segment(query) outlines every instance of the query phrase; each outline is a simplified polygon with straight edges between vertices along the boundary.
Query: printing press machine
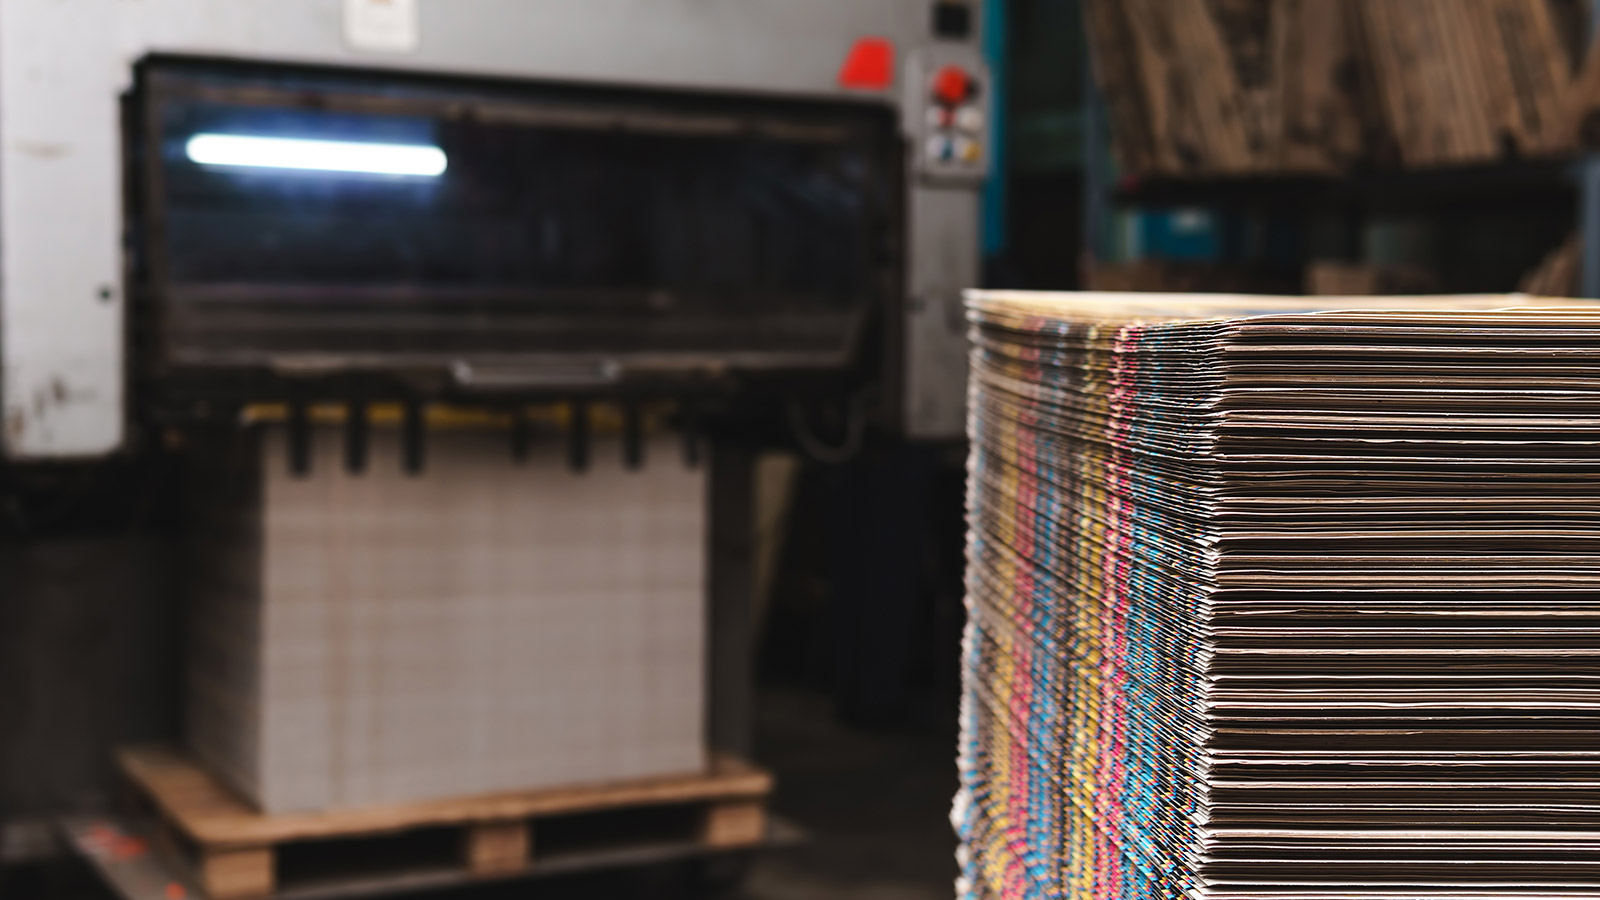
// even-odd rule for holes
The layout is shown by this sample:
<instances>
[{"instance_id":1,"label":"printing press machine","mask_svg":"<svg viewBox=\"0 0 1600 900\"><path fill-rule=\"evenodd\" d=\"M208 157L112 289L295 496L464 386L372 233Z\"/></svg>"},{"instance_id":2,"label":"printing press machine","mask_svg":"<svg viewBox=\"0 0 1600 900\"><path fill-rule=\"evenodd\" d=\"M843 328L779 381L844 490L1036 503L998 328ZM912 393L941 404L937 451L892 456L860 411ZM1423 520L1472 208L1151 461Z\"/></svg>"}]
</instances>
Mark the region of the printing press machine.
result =
<instances>
[{"instance_id":1,"label":"printing press machine","mask_svg":"<svg viewBox=\"0 0 1600 900\"><path fill-rule=\"evenodd\" d=\"M328 466L367 468L372 429L396 416L405 471L426 479L430 429L442 419L486 417L502 426L508 467L550 433L538 410L552 410L572 468L590 463L593 410L616 408L628 464L641 466L642 420L658 414L681 434L685 459L708 465L708 739L713 748L747 751L751 718L750 485L753 453L778 446L837 463L869 442L959 443L965 424L965 329L960 290L978 283L979 190L988 171L992 82L980 51L978 6L951 0L234 0L8 0L0 6L0 358L7 481L48 502L61 473L121 465L158 445L205 446L198 437L269 419L284 428L291 474ZM316 422L337 421L343 451L319 458Z\"/></svg>"}]
</instances>

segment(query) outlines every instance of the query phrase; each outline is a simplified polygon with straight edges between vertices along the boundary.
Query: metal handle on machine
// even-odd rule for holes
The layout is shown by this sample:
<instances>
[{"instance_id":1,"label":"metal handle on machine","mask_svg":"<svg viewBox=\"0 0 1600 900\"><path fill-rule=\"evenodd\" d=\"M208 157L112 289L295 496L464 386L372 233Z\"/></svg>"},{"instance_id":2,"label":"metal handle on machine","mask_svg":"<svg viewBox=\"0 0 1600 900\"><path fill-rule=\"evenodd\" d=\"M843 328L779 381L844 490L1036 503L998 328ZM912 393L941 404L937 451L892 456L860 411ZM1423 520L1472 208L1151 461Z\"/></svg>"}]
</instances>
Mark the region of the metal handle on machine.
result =
<instances>
[{"instance_id":1,"label":"metal handle on machine","mask_svg":"<svg viewBox=\"0 0 1600 900\"><path fill-rule=\"evenodd\" d=\"M622 368L615 360L603 359L587 363L555 363L544 365L479 365L458 359L450 368L451 375L456 384L463 389L492 391L537 388L593 387L610 385L620 381Z\"/></svg>"}]
</instances>

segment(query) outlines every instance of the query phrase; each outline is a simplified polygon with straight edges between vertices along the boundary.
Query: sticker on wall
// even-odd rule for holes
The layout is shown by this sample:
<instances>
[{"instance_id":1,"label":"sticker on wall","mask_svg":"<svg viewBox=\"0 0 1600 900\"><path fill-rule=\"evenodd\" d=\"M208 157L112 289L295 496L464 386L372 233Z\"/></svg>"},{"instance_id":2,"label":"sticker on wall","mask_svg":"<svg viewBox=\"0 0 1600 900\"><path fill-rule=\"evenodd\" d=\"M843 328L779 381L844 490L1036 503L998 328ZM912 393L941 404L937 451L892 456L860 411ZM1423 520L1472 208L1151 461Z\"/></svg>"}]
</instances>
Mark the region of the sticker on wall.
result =
<instances>
[{"instance_id":1,"label":"sticker on wall","mask_svg":"<svg viewBox=\"0 0 1600 900\"><path fill-rule=\"evenodd\" d=\"M397 52L408 52L416 50L420 41L418 0L344 0L344 22L346 42L355 50Z\"/></svg>"}]
</instances>

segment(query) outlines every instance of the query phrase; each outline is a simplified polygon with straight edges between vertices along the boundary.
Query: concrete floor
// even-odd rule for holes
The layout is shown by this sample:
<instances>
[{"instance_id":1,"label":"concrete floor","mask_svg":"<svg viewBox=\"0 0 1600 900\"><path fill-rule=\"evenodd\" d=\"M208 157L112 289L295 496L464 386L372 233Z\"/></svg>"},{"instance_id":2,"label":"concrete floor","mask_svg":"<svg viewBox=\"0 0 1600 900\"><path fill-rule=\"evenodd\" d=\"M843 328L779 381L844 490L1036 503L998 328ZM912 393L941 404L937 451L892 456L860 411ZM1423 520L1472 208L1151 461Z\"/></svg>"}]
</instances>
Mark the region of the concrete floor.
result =
<instances>
[{"instance_id":1,"label":"concrete floor","mask_svg":"<svg viewBox=\"0 0 1600 900\"><path fill-rule=\"evenodd\" d=\"M759 855L750 867L742 886L724 900L947 900L953 896L955 842L946 816L954 787L955 722L929 727L892 733L866 732L839 725L825 697L800 691L766 689L760 696L754 756L778 776L773 811L805 832L805 841ZM601 897L634 900L700 900L709 896L693 868L667 866L573 877L542 879L405 895L411 900L560 900ZM82 864L64 862L25 872L0 870L0 896L49 898L53 900L113 900Z\"/></svg>"},{"instance_id":2,"label":"concrete floor","mask_svg":"<svg viewBox=\"0 0 1600 900\"><path fill-rule=\"evenodd\" d=\"M956 737L953 707L948 727L889 734L861 732L837 724L824 697L794 691L766 690L760 698L755 757L778 775L774 812L808 832L810 840L797 847L768 853L755 863L741 896L749 900L948 900L953 894L955 840L947 817L956 784L954 761Z\"/></svg>"}]
</instances>

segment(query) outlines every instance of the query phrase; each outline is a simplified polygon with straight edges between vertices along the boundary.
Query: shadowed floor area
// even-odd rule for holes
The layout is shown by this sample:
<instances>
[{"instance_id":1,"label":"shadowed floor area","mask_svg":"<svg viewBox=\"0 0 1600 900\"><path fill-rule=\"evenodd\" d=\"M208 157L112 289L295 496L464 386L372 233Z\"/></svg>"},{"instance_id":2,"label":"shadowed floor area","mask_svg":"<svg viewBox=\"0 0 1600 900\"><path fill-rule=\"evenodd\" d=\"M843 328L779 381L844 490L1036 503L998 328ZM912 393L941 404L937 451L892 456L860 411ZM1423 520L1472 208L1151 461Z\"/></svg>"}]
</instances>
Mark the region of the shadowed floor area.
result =
<instances>
[{"instance_id":1,"label":"shadowed floor area","mask_svg":"<svg viewBox=\"0 0 1600 900\"><path fill-rule=\"evenodd\" d=\"M810 838L802 845L767 854L754 865L742 895L747 900L948 900L953 894L955 840L948 821L949 804L956 786L954 759L956 740L954 717L936 727L901 733L866 733L839 725L822 696L770 689L761 694L755 758L778 774L774 811L804 829Z\"/></svg>"}]
</instances>

